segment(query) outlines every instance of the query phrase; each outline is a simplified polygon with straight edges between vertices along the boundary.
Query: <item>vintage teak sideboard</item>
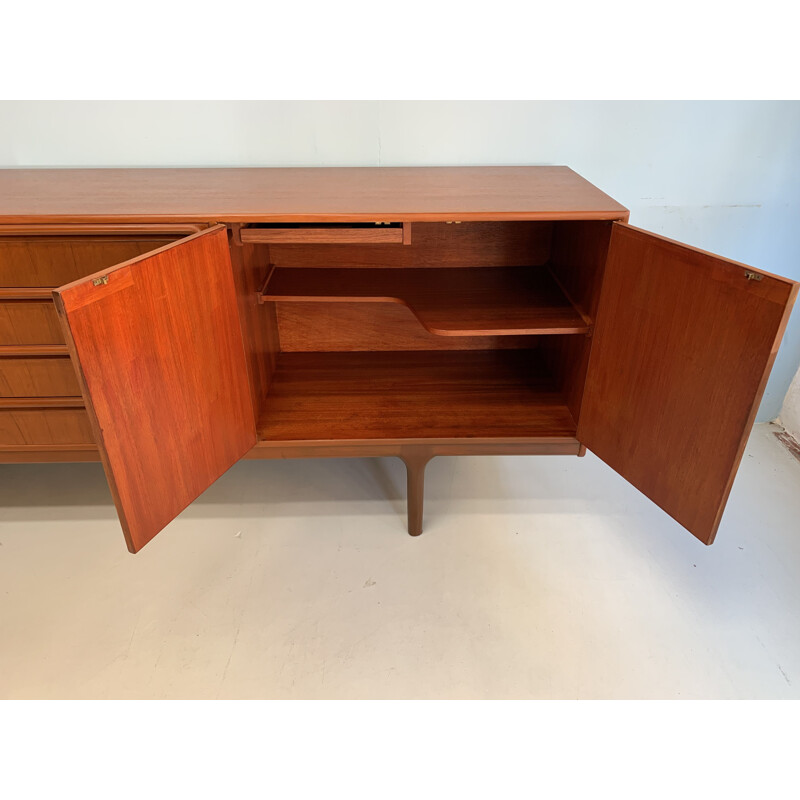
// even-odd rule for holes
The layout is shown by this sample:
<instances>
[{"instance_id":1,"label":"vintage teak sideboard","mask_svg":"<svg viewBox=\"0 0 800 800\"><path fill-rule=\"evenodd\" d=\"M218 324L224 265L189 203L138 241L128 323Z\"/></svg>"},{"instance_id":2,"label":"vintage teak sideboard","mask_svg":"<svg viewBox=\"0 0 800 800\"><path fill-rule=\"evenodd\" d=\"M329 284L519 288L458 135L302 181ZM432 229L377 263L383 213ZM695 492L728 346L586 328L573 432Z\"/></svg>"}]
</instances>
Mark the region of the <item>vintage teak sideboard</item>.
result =
<instances>
[{"instance_id":1,"label":"vintage teak sideboard","mask_svg":"<svg viewBox=\"0 0 800 800\"><path fill-rule=\"evenodd\" d=\"M408 532L421 533L424 465L435 455L485 454L582 455L587 447L703 542L712 543L797 290L796 283L629 226L627 210L567 167L1 170L0 175L0 462L102 460L129 549L135 553L240 458L400 456L408 468Z\"/></svg>"}]
</instances>

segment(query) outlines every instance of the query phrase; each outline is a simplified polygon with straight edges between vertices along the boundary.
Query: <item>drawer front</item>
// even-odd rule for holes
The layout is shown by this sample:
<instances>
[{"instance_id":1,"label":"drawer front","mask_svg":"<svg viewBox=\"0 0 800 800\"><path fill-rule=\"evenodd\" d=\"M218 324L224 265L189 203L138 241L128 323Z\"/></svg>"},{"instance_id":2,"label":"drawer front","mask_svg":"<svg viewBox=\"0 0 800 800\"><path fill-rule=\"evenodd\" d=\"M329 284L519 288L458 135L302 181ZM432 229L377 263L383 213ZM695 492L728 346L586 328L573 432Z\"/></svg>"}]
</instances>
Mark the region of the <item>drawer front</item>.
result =
<instances>
[{"instance_id":1,"label":"drawer front","mask_svg":"<svg viewBox=\"0 0 800 800\"><path fill-rule=\"evenodd\" d=\"M326 224L302 223L291 225L258 224L234 229L234 241L245 243L317 244L410 244L411 230L409 224L393 223L385 225L364 223L358 224L346 224L332 223Z\"/></svg>"},{"instance_id":2,"label":"drawer front","mask_svg":"<svg viewBox=\"0 0 800 800\"><path fill-rule=\"evenodd\" d=\"M47 409L0 409L0 460L2 460L2 448L29 446L51 446L90 445L94 443L87 412L83 408Z\"/></svg>"},{"instance_id":3,"label":"drawer front","mask_svg":"<svg viewBox=\"0 0 800 800\"><path fill-rule=\"evenodd\" d=\"M8 398L31 397L79 397L81 393L76 374L69 356L36 356L32 357L0 357L0 397Z\"/></svg>"},{"instance_id":4,"label":"drawer front","mask_svg":"<svg viewBox=\"0 0 800 800\"><path fill-rule=\"evenodd\" d=\"M0 236L0 287L57 287L100 270L110 267L165 245L180 238L180 234L148 237L114 236L73 236L69 237L49 236Z\"/></svg>"},{"instance_id":5,"label":"drawer front","mask_svg":"<svg viewBox=\"0 0 800 800\"><path fill-rule=\"evenodd\" d=\"M64 344L64 339L54 304L51 300L0 300L0 346L9 345L51 345Z\"/></svg>"}]
</instances>

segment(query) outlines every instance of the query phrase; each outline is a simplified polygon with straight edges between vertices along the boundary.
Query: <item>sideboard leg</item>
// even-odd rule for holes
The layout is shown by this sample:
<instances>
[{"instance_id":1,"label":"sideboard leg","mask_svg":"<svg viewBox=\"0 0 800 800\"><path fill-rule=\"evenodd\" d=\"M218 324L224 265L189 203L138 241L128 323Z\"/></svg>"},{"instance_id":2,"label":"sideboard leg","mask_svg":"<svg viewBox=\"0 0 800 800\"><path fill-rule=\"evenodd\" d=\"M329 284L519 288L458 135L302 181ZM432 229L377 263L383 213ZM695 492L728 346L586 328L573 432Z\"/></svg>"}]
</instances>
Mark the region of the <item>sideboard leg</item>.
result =
<instances>
[{"instance_id":1,"label":"sideboard leg","mask_svg":"<svg viewBox=\"0 0 800 800\"><path fill-rule=\"evenodd\" d=\"M579 449L578 456L581 457L585 456L586 450L586 446L582 444L581 444Z\"/></svg>"},{"instance_id":2,"label":"sideboard leg","mask_svg":"<svg viewBox=\"0 0 800 800\"><path fill-rule=\"evenodd\" d=\"M412 536L419 536L422 532L424 489L424 479L425 469L432 456L427 454L414 454L401 456L407 468L407 498L408 520L408 533Z\"/></svg>"}]
</instances>

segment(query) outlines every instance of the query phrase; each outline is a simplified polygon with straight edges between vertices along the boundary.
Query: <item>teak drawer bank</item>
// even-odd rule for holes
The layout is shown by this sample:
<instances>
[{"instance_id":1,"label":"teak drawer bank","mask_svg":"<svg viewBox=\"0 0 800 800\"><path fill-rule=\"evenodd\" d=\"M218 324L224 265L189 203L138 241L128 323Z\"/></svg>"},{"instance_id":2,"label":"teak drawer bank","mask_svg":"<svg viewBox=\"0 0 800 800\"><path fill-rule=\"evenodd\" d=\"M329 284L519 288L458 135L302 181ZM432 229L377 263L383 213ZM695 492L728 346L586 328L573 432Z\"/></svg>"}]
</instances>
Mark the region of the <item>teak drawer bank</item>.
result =
<instances>
[{"instance_id":1,"label":"teak drawer bank","mask_svg":"<svg viewBox=\"0 0 800 800\"><path fill-rule=\"evenodd\" d=\"M136 552L240 458L399 456L408 466L408 532L421 533L424 467L436 454L583 454L587 447L703 542L712 543L798 287L793 282L631 227L626 209L566 167L0 170L0 462L102 460L129 549Z\"/></svg>"}]
</instances>

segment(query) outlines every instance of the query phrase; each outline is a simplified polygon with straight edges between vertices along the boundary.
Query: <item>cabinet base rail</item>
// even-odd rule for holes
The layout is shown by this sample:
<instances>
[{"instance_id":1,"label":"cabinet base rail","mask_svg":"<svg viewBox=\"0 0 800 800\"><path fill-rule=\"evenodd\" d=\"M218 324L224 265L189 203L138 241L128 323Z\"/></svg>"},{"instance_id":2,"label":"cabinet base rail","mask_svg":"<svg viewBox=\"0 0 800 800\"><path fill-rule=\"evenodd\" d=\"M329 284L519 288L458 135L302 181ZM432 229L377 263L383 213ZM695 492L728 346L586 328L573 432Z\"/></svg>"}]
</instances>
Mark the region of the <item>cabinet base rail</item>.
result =
<instances>
[{"instance_id":1,"label":"cabinet base rail","mask_svg":"<svg viewBox=\"0 0 800 800\"><path fill-rule=\"evenodd\" d=\"M407 474L407 499L408 533L412 536L421 535L423 528L424 480L426 466L436 456L491 455L584 455L585 449L578 440L572 437L543 437L524 441L480 440L439 440L434 442L422 440L410 443L404 441L372 443L346 442L320 442L294 443L261 441L247 454L246 458L255 458L398 457L405 463Z\"/></svg>"},{"instance_id":2,"label":"cabinet base rail","mask_svg":"<svg viewBox=\"0 0 800 800\"><path fill-rule=\"evenodd\" d=\"M407 497L408 533L412 536L421 535L423 526L424 484L425 470L429 462L436 456L489 455L585 455L585 447L574 437L541 437L522 440L475 439L471 440L404 440L373 442L366 440L340 441L276 442L260 441L244 458L251 459L398 457L404 462L407 472ZM95 445L69 445L57 446L25 445L13 447L0 447L0 463L29 463L99 461L99 453Z\"/></svg>"}]
</instances>

